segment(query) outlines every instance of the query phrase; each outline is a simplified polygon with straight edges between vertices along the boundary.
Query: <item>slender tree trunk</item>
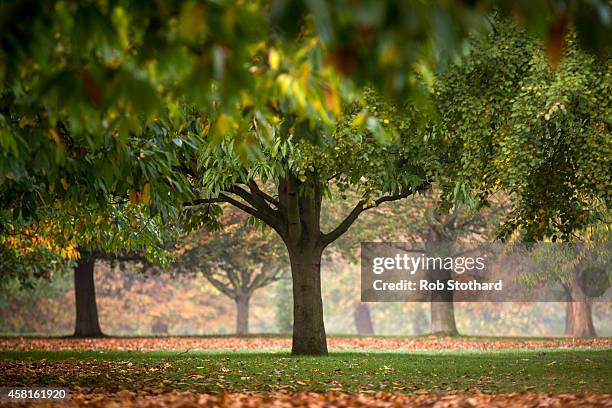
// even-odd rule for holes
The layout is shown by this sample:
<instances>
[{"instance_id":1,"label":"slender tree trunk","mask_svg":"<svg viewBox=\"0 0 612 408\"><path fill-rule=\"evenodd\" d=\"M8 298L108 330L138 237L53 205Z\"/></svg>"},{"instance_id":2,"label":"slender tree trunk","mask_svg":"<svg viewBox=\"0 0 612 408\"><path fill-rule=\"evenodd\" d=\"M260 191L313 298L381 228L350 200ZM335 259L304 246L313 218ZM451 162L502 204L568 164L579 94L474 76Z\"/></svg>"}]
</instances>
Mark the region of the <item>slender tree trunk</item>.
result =
<instances>
[{"instance_id":1,"label":"slender tree trunk","mask_svg":"<svg viewBox=\"0 0 612 408\"><path fill-rule=\"evenodd\" d=\"M360 303L355 307L354 314L354 320L355 324L358 334L373 334L374 332L371 316L370 310L368 304L364 303Z\"/></svg>"},{"instance_id":2,"label":"slender tree trunk","mask_svg":"<svg viewBox=\"0 0 612 408\"><path fill-rule=\"evenodd\" d=\"M84 253L74 270L76 317L76 324L74 337L85 338L95 338L104 336L100 328L98 316L95 292L94 275L95 257L87 257Z\"/></svg>"},{"instance_id":3,"label":"slender tree trunk","mask_svg":"<svg viewBox=\"0 0 612 408\"><path fill-rule=\"evenodd\" d=\"M298 250L290 249L289 251L293 284L294 321L293 328L292 355L324 355L328 354L323 315L323 305L321 291L321 278L320 273L322 249L315 248L311 250L303 249Z\"/></svg>"},{"instance_id":4,"label":"slender tree trunk","mask_svg":"<svg viewBox=\"0 0 612 408\"><path fill-rule=\"evenodd\" d=\"M578 283L575 278L573 284L569 291L568 301L566 304L566 314L565 335L573 337L596 337L596 332L593 324L591 308L589 301L581 290L577 287Z\"/></svg>"},{"instance_id":5,"label":"slender tree trunk","mask_svg":"<svg viewBox=\"0 0 612 408\"><path fill-rule=\"evenodd\" d=\"M241 336L248 334L249 318L249 297L245 295L241 295L235 298L237 310L236 331L237 335Z\"/></svg>"}]
</instances>

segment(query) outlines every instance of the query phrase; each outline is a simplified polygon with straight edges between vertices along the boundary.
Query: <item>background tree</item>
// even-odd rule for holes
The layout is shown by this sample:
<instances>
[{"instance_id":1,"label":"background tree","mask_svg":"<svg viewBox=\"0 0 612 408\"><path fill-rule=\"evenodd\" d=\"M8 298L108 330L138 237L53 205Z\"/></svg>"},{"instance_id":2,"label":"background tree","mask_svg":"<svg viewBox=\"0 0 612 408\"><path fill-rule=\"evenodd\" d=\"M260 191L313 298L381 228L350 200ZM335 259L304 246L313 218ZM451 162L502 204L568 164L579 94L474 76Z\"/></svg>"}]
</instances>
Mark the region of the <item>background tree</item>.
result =
<instances>
[{"instance_id":1,"label":"background tree","mask_svg":"<svg viewBox=\"0 0 612 408\"><path fill-rule=\"evenodd\" d=\"M3 272L5 278L14 277L23 281L28 277L32 280L43 278L53 279L53 262L45 268L29 262L29 255L42 247L58 264L55 268L61 271L73 268L74 272L75 306L76 316L74 337L103 337L99 323L95 292L94 273L96 260L145 260L162 264L166 261L165 254L165 242L173 236L174 231L163 224L160 215L152 216L144 205L118 204L108 207L102 212L67 209L58 208L53 219L46 220L44 225L31 224L24 228L15 230L16 240L3 240L8 244L19 242L19 246L12 245L17 252L17 266Z\"/></svg>"},{"instance_id":2,"label":"background tree","mask_svg":"<svg viewBox=\"0 0 612 408\"><path fill-rule=\"evenodd\" d=\"M612 197L610 193L612 157L609 120L611 81L610 60L598 60L578 49L572 34L568 34L568 43L563 60L557 67L551 66L542 51L543 45L509 22L495 22L492 35L475 41L469 56L436 80L433 92L441 120L440 126L433 135L446 157L448 179L438 178L451 201L463 201L471 193L485 199L497 190L504 190L513 199L513 206L505 220L500 236L507 236L519 228L527 241L545 238L572 240L574 231L608 219Z\"/></svg>"},{"instance_id":3,"label":"background tree","mask_svg":"<svg viewBox=\"0 0 612 408\"><path fill-rule=\"evenodd\" d=\"M355 225L350 236L338 241L335 246L346 256L356 261L359 255L359 243L372 241L405 242L414 250L423 253L429 253L445 248L452 252L454 246L457 251L469 243L493 240L501 218L504 214L506 198L500 194L491 200L491 205L486 208L469 208L465 206L456 206L448 211L440 209L441 191L434 187L431 191L401 202L389 204L374 210ZM449 335L457 335L452 291L436 291L430 302L430 330L432 334ZM430 271L429 279L447 282L452 276L452 269L434 269ZM333 217L333 213L328 211L328 217ZM342 206L341 202L336 206Z\"/></svg>"},{"instance_id":4,"label":"background tree","mask_svg":"<svg viewBox=\"0 0 612 408\"><path fill-rule=\"evenodd\" d=\"M598 59L580 50L572 33L568 34L564 57L558 66L550 65L542 50L543 45L509 22L496 22L494 31L488 38L475 41L469 58L453 67L436 82L434 93L442 120L440 134L436 136L445 151L455 151L453 158L449 156L447 170L451 170L446 189L456 202L473 193L486 201L496 191L504 190L512 200L511 210L503 221L499 236L507 238L516 233L525 241L546 240L575 242L583 239L583 233L598 224L609 225L611 172L610 127L609 119L611 82L610 59ZM587 302L572 300L570 278L562 278L568 292L568 333L594 335ZM569 263L559 270L548 268L551 281L559 281L559 275L566 267L572 269L576 262L559 253Z\"/></svg>"},{"instance_id":5,"label":"background tree","mask_svg":"<svg viewBox=\"0 0 612 408\"><path fill-rule=\"evenodd\" d=\"M572 337L593 337L597 335L593 322L592 313L592 302L608 290L612 281L612 274L610 270L610 251L609 230L600 224L599 227L585 232L582 240L571 243L557 244L549 242L536 243L534 247L527 249L530 257L535 263L533 270L520 276L521 282L530 288L548 284L557 284L561 286L566 297L565 334Z\"/></svg>"},{"instance_id":6,"label":"background tree","mask_svg":"<svg viewBox=\"0 0 612 408\"><path fill-rule=\"evenodd\" d=\"M200 273L218 290L236 303L236 334L241 335L247 334L249 329L249 302L256 291L281 280L288 264L282 243L272 230L248 223L249 216L237 209L231 208L225 210L222 222L222 230L213 232L196 231L181 241L176 265L180 270Z\"/></svg>"}]
</instances>

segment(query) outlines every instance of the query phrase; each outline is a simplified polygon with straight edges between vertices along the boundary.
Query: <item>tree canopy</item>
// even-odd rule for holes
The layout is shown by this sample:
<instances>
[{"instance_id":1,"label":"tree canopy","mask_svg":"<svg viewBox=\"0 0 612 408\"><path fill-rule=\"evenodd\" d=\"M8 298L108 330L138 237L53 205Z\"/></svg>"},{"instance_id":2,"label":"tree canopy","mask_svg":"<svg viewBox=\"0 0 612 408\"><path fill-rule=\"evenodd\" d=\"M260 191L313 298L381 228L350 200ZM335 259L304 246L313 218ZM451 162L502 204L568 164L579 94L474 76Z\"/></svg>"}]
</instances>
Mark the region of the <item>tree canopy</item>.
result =
<instances>
[{"instance_id":1,"label":"tree canopy","mask_svg":"<svg viewBox=\"0 0 612 408\"><path fill-rule=\"evenodd\" d=\"M488 38L476 40L469 57L453 67L437 81L434 92L441 119L440 133L435 135L446 155L449 196L458 201L473 193L484 199L500 189L506 191L514 201L513 209L506 219L500 235L505 236L520 228L526 240L535 240L547 237L569 240L574 232L597 222L609 222L612 155L610 140L610 97L612 84L610 59L599 62L576 47L575 37L571 35L563 61L556 67L551 66L544 56L542 45L512 24L500 22Z\"/></svg>"},{"instance_id":2,"label":"tree canopy","mask_svg":"<svg viewBox=\"0 0 612 408\"><path fill-rule=\"evenodd\" d=\"M0 113L0 199L12 212L28 216L53 199L98 198L105 194L125 195L132 190L142 192L155 174L167 181L149 189L154 206L180 193L181 177L171 171L176 160L171 144L181 145L181 139L160 140L154 125L160 121L170 121L175 128L190 125L180 106L197 106L199 112L216 117L214 124L220 134L232 129L244 152L252 148L248 136L249 125L233 107L240 102L264 119L273 120L277 113L271 99L299 105L299 114L313 127L319 121L332 128L341 114L337 101L352 85L372 85L384 94L426 100L419 76L429 77L461 50L470 31L486 31L491 11L512 16L545 41L550 61L559 61L568 29L575 26L581 46L602 55L609 51L610 7L600 1L564 1L553 6L542 2L518 3L509 1L460 3L455 2L424 4L419 1L366 1L348 6L343 0L328 2L299 0L264 2L227 1L135 2L126 0L79 2L63 0L9 1L1 4ZM318 54L295 50L296 54L308 55L310 59L284 58L281 49L312 35L325 51ZM309 64L323 64L322 78L308 79ZM140 168L143 174L123 177ZM3 218L16 216L5 212Z\"/></svg>"}]
</instances>

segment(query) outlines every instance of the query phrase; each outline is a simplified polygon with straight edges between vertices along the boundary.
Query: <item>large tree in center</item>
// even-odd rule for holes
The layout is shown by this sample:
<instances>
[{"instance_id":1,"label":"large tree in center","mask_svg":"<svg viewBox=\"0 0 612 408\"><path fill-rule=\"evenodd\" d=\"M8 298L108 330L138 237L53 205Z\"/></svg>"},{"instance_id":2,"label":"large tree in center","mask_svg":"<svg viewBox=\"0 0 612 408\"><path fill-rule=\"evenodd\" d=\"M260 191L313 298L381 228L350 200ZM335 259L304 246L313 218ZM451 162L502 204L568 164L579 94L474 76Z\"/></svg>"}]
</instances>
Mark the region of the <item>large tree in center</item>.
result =
<instances>
[{"instance_id":1,"label":"large tree in center","mask_svg":"<svg viewBox=\"0 0 612 408\"><path fill-rule=\"evenodd\" d=\"M229 136L217 143L211 141L201 154L198 178L202 196L190 204L202 207L202 211L214 203L228 203L259 219L276 231L283 240L289 255L293 285L293 354L323 355L327 353L321 292L321 257L325 248L346 232L362 212L388 201L399 200L429 187L431 157L422 142L410 111L400 112L395 108L387 109L373 99L367 103L355 103L342 109L345 114L333 131L303 123L296 115L279 113L278 125L271 125L273 137L269 139L269 128L265 133L259 129L265 127L254 118L253 130L249 136L258 146L261 153L252 160L244 160L236 151L233 141ZM336 185L340 192L353 189L359 192L361 198L341 222L328 232L321 229L321 214L324 209L324 198L331 195L331 185ZM385 132L361 122L366 110L380 119L370 125L386 126ZM380 140L380 134L388 134L387 140Z\"/></svg>"}]
</instances>

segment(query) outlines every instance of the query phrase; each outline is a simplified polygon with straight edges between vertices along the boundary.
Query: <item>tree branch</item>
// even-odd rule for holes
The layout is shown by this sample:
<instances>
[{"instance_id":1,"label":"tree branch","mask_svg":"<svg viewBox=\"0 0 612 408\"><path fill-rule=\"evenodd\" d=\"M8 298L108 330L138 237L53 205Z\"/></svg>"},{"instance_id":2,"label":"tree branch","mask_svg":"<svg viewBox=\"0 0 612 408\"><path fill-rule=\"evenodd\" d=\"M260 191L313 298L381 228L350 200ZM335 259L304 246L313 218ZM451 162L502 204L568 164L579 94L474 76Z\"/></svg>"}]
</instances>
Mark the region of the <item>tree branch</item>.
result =
<instances>
[{"instance_id":1,"label":"tree branch","mask_svg":"<svg viewBox=\"0 0 612 408\"><path fill-rule=\"evenodd\" d=\"M332 231L326 234L322 234L322 243L326 246L333 242L345 233L356 220L362 212L368 209L376 207L383 203L402 199L414 194L418 191L422 191L428 188L430 184L428 180L415 188L410 188L403 192L398 194L385 196L379 198L375 200L373 205L366 206L366 200L361 200L353 209L345 219Z\"/></svg>"},{"instance_id":2,"label":"tree branch","mask_svg":"<svg viewBox=\"0 0 612 408\"><path fill-rule=\"evenodd\" d=\"M268 194L261 190L257 184L254 180L249 180L247 184L248 185L250 190L254 197L260 197L264 200L273 205L277 208L280 208L280 202Z\"/></svg>"},{"instance_id":3,"label":"tree branch","mask_svg":"<svg viewBox=\"0 0 612 408\"><path fill-rule=\"evenodd\" d=\"M265 222L268 222L262 218L262 214L256 209L229 196L221 192L218 197L214 198L206 199L197 199L183 204L184 207L189 207L215 203L228 203L253 216L260 219ZM248 194L244 189L243 191Z\"/></svg>"}]
</instances>

